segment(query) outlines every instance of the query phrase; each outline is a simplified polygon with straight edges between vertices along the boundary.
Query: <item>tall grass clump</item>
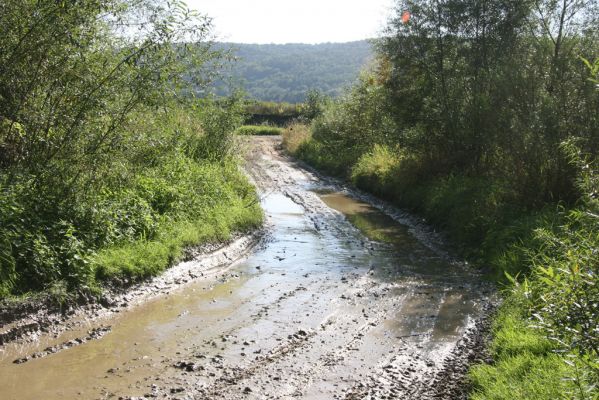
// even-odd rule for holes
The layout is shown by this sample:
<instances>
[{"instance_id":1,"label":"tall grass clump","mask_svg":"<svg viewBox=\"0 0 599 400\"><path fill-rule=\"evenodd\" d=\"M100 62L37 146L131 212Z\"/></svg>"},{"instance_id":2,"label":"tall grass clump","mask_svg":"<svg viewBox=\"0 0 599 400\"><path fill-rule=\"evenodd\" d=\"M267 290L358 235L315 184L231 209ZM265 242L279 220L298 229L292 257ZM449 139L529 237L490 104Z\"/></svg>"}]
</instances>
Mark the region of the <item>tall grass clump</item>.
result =
<instances>
[{"instance_id":1,"label":"tall grass clump","mask_svg":"<svg viewBox=\"0 0 599 400\"><path fill-rule=\"evenodd\" d=\"M283 146L291 155L296 155L299 150L301 146L310 141L312 135L310 129L308 125L300 123L289 124L282 132L282 138Z\"/></svg>"},{"instance_id":2,"label":"tall grass clump","mask_svg":"<svg viewBox=\"0 0 599 400\"><path fill-rule=\"evenodd\" d=\"M254 135L261 136L274 136L282 134L283 129L278 127L265 125L245 125L238 128L235 132L239 135L254 136Z\"/></svg>"}]
</instances>

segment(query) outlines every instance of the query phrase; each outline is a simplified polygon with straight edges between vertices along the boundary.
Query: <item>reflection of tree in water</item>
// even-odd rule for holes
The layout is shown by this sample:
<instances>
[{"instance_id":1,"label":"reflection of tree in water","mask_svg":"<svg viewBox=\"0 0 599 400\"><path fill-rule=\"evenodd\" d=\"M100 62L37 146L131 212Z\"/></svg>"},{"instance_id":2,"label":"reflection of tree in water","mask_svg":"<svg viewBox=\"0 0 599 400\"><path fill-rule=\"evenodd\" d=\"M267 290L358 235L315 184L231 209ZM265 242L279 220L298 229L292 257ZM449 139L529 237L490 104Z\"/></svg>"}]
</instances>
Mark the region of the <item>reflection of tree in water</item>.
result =
<instances>
[{"instance_id":1,"label":"reflection of tree in water","mask_svg":"<svg viewBox=\"0 0 599 400\"><path fill-rule=\"evenodd\" d=\"M349 214L346 216L351 223L368 237L373 240L386 243L397 243L405 234L404 230L399 228L396 222L387 216L374 211L367 211L365 212Z\"/></svg>"}]
</instances>

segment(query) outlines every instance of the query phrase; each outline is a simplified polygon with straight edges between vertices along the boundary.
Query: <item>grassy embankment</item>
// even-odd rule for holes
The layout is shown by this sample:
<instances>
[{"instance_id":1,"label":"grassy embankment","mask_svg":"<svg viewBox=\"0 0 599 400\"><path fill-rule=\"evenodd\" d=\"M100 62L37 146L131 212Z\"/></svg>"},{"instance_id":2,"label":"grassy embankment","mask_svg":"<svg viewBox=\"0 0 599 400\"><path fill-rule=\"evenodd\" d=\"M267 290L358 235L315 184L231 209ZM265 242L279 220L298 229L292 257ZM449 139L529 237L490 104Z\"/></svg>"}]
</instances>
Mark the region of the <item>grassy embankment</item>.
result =
<instances>
[{"instance_id":1,"label":"grassy embankment","mask_svg":"<svg viewBox=\"0 0 599 400\"><path fill-rule=\"evenodd\" d=\"M453 174L421 178L427 174L419 173L423 166L417 159L408 156L402 157L397 150L379 144L357 157L349 152L331 151L331 144L313 138L313 131L320 129L317 121L312 127L298 124L290 126L283 134L283 143L288 152L322 171L346 178L355 186L417 213L442 230L463 255L489 272L489 276L505 288L505 301L495 317L492 330L493 338L488 348L494 360L491 365L474 365L469 374L473 399L553 399L577 396L590 399L598 393L585 392L596 378L597 359L591 355L582 355L577 348L567 351L547 337L561 334L550 329L561 319L576 318L576 312L569 309L573 304L559 304L552 312L550 304L567 303L587 289L591 297L597 293L595 277L587 271L597 271L598 258L593 256L599 247L596 216L599 212L598 201L589 198L569 213L552 204L533 211L517 207L507 202L509 186L479 178ZM514 286L507 281L519 273L530 276ZM580 304L579 313L588 312L592 304ZM585 190L597 182L595 176L587 180ZM540 301L547 301L549 306L539 306ZM584 269L588 275L576 274ZM533 322L533 314L539 317Z\"/></svg>"},{"instance_id":2,"label":"grassy embankment","mask_svg":"<svg viewBox=\"0 0 599 400\"><path fill-rule=\"evenodd\" d=\"M144 234L136 240L113 244L100 250L92 257L96 279L125 279L136 280L156 275L181 259L186 248L209 242L224 241L230 238L233 232L247 232L261 225L263 216L254 189L240 170L238 158L226 157L222 160L196 160L188 155L179 154L166 158L155 168L148 168L136 179L128 196L141 203L146 214L137 218L157 222L151 235ZM200 122L196 118L195 125L187 125L190 140L196 135L201 139ZM187 116L189 123L194 124L194 118ZM176 127L181 131L181 124Z\"/></svg>"},{"instance_id":3,"label":"grassy embankment","mask_svg":"<svg viewBox=\"0 0 599 400\"><path fill-rule=\"evenodd\" d=\"M31 179L27 176L13 177L13 184L8 184L9 177L2 175L0 182L4 195L0 200L0 219L3 223L1 252L3 279L0 286L0 295L5 298L26 297L41 291L64 297L77 292L98 292L107 281L125 283L156 275L183 258L185 248L208 242L228 240L232 232L244 232L258 227L262 221L262 212L255 198L255 191L238 167L239 160L229 154L232 143L226 143L226 132L215 142L214 126L204 130L206 112L181 108L168 110L166 114L138 113L131 119L122 152L115 154L105 167L103 181L74 197L58 201L58 193L36 193L33 188L18 183ZM206 113L217 113L213 108Z\"/></svg>"}]
</instances>

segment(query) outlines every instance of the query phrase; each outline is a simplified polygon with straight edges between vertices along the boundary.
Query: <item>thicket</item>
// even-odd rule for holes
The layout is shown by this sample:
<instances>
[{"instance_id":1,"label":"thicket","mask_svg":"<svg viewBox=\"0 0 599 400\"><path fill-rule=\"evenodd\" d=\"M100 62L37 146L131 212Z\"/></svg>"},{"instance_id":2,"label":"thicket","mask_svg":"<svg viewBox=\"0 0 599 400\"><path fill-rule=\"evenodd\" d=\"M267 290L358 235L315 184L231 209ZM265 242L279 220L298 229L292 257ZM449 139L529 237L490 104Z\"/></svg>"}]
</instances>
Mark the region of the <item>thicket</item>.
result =
<instances>
[{"instance_id":1,"label":"thicket","mask_svg":"<svg viewBox=\"0 0 599 400\"><path fill-rule=\"evenodd\" d=\"M599 7L596 2L579 0L508 1L420 0L399 2L385 37L377 44L378 62L342 99L325 106L322 115L313 122L308 136L301 128L303 139L291 139L293 132L285 132L285 143L294 143L294 153L315 166L348 178L356 185L419 213L444 230L465 256L487 269L496 278L519 283L498 320L493 348L496 364L473 370L474 398L551 398L551 392L565 397L595 398L599 379L597 360L598 294L599 224L597 218L597 159L599 148L599 97L596 61L599 51ZM530 333L532 347L517 344ZM401 18L406 9L412 16L407 24ZM533 341L545 338L548 344L538 347ZM553 368L557 359L562 367Z\"/></svg>"},{"instance_id":2,"label":"thicket","mask_svg":"<svg viewBox=\"0 0 599 400\"><path fill-rule=\"evenodd\" d=\"M7 0L0 2L0 297L43 290L95 292L101 279L134 280L152 275L179 259L185 246L213 239L224 239L231 230L245 229L260 222L261 214L255 203L255 192L238 170L233 156L231 132L243 121L240 100L233 98L227 101L195 100L183 96L191 91L189 85L205 85L214 71L205 66L220 55L210 48L210 20L186 8L182 2L145 0L94 0L59 2L55 1ZM191 80L185 73L191 69L198 72Z\"/></svg>"}]
</instances>

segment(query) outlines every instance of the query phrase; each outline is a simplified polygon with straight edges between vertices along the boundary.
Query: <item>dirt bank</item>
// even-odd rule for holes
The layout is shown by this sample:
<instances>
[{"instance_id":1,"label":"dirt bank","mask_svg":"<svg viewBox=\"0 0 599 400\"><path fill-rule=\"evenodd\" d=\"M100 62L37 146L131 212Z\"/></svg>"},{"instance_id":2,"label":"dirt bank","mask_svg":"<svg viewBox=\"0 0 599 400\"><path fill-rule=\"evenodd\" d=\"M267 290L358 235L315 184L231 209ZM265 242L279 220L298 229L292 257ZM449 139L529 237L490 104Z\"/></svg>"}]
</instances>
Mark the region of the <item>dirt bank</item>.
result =
<instances>
[{"instance_id":1,"label":"dirt bank","mask_svg":"<svg viewBox=\"0 0 599 400\"><path fill-rule=\"evenodd\" d=\"M57 336L62 332L78 328L97 319L104 319L115 313L119 313L155 297L165 295L187 283L204 276L221 273L234 262L248 254L259 243L266 231L262 230L247 234L238 234L231 240L225 243L211 244L189 249L185 261L169 269L159 276L137 284L106 288L101 298L82 296L75 300L62 305L49 296L41 296L19 302L8 302L0 303L0 346L16 341L21 343L35 341L45 335Z\"/></svg>"}]
</instances>

